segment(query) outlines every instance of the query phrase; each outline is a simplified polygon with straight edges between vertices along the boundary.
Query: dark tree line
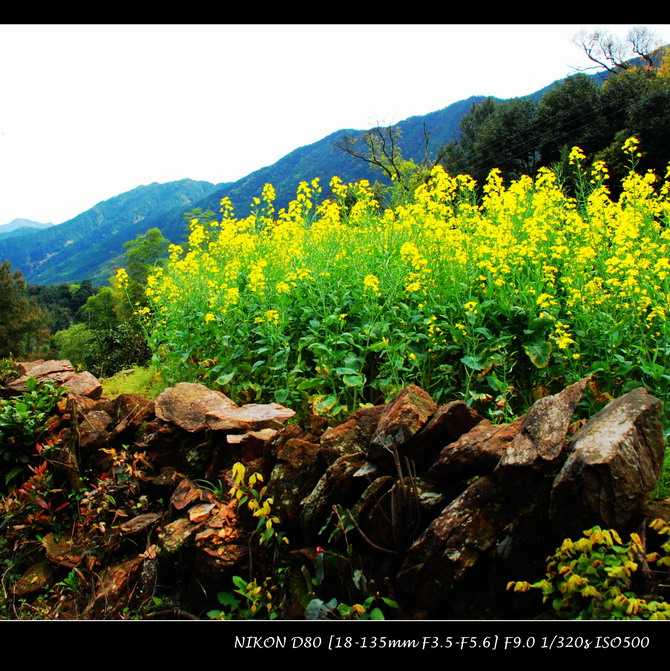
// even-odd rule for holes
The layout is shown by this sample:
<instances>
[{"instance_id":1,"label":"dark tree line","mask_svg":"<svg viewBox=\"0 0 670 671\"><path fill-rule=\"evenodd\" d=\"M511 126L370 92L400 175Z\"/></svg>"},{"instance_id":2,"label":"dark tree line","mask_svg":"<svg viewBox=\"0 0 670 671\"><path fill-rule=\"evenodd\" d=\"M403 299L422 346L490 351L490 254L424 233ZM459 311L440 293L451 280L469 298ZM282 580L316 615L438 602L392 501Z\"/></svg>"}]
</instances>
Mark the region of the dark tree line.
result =
<instances>
[{"instance_id":1,"label":"dark tree line","mask_svg":"<svg viewBox=\"0 0 670 671\"><path fill-rule=\"evenodd\" d=\"M644 171L650 169L663 176L670 159L670 56L666 55L660 66L662 52L657 52L655 59L656 66L612 68L607 79L602 85L595 79L584 74L576 74L560 82L537 101L527 98L498 101L490 98L472 108L461 120L459 141L445 147L442 163L449 173L470 173L481 185L493 168L499 168L507 179L515 179L524 174L532 175L542 166L552 167L562 173L568 171L568 156L572 146L579 146L590 158L606 160L614 184L620 181L628 167L620 150L627 137L636 136L643 154L637 169Z\"/></svg>"}]
</instances>

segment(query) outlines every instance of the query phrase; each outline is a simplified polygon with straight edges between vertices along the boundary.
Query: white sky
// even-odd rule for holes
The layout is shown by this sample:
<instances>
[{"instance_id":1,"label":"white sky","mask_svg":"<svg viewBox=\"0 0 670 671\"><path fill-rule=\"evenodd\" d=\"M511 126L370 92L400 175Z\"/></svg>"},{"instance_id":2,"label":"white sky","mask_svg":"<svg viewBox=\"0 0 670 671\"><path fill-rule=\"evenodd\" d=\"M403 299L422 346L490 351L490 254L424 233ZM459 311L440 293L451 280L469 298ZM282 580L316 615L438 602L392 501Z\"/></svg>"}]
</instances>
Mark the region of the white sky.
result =
<instances>
[{"instance_id":1,"label":"white sky","mask_svg":"<svg viewBox=\"0 0 670 671\"><path fill-rule=\"evenodd\" d=\"M236 180L283 157L297 147L310 144L341 128L364 129L435 111L475 94L507 98L528 94L591 64L571 39L581 28L594 29L590 24L394 25L59 25L4 24L0 28L0 225L20 216L42 222L62 223L101 201L144 184L191 178L217 183ZM670 43L670 24L645 24L665 43ZM636 23L597 26L622 36Z\"/></svg>"}]
</instances>

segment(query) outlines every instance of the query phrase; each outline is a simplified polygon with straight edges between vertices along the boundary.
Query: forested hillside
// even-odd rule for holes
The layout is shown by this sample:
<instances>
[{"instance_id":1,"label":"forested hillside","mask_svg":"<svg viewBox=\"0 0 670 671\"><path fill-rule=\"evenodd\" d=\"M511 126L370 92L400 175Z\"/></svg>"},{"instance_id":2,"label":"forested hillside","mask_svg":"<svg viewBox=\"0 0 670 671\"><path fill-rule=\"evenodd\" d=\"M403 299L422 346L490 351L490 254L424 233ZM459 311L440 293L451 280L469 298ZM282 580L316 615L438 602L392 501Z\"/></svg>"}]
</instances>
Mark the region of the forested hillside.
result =
<instances>
[{"instance_id":1,"label":"forested hillside","mask_svg":"<svg viewBox=\"0 0 670 671\"><path fill-rule=\"evenodd\" d=\"M0 240L0 259L8 259L14 268L20 270L29 282L44 284L53 284L61 282L77 282L88 278L100 285L108 280L123 253L123 244L152 227L166 227L180 220L183 229L183 213L215 188L214 184L187 179L177 182L142 186L98 204L89 210L66 222L46 229Z\"/></svg>"}]
</instances>

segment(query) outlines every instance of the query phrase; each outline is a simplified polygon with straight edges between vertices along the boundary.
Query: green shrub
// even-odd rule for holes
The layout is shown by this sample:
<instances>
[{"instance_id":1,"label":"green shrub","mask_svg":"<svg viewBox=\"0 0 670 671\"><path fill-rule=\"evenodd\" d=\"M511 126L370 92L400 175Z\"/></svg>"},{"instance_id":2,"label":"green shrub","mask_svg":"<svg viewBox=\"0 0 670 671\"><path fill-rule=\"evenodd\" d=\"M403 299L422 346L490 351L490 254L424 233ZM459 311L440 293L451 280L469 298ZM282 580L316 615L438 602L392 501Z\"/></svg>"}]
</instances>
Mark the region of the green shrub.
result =
<instances>
[{"instance_id":1,"label":"green shrub","mask_svg":"<svg viewBox=\"0 0 670 671\"><path fill-rule=\"evenodd\" d=\"M6 485L23 472L35 450L37 442L45 431L47 421L63 392L51 380L38 384L35 378L28 378L26 384L27 392L19 396L0 401L0 476Z\"/></svg>"},{"instance_id":2,"label":"green shrub","mask_svg":"<svg viewBox=\"0 0 670 671\"><path fill-rule=\"evenodd\" d=\"M89 329L83 324L77 324L54 335L54 341L58 348L60 357L70 360L75 366L86 370L99 377L108 377L123 369L146 364L152 356L140 327L128 322L122 322L112 329L101 330Z\"/></svg>"},{"instance_id":3,"label":"green shrub","mask_svg":"<svg viewBox=\"0 0 670 671\"><path fill-rule=\"evenodd\" d=\"M567 538L548 560L546 577L538 582L511 581L506 588L520 593L533 589L541 589L544 603L550 602L557 616L562 619L670 619L670 605L664 598L652 593L641 595L634 590L642 585L640 568L645 564L650 567L655 561L657 567L670 567L670 538L660 545L664 555L654 552L647 552L639 535L635 533L631 534L629 542L624 543L615 529L604 530L597 526L584 532L584 536L576 541ZM661 519L656 519L648 526L660 535L669 536L670 526ZM653 576L654 572L648 571L646 590L655 592L659 585L649 585L649 576ZM656 573L667 577L667 571L657 571Z\"/></svg>"}]
</instances>

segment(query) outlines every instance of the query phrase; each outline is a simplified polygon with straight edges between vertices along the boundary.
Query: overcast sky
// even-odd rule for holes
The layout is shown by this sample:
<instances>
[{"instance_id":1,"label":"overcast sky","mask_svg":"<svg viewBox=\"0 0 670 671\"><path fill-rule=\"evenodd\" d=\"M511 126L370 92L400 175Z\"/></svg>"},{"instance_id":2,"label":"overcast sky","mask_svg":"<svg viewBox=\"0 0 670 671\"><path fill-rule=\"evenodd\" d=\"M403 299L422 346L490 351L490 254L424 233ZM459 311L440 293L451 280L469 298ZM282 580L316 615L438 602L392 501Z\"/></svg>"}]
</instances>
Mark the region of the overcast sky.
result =
<instances>
[{"instance_id":1,"label":"overcast sky","mask_svg":"<svg viewBox=\"0 0 670 671\"><path fill-rule=\"evenodd\" d=\"M364 129L435 111L474 94L506 98L525 95L591 64L571 39L585 24L537 25L302 25L9 25L0 25L0 225L19 217L58 224L113 196L143 184L189 178L217 183L233 181L276 161L294 149L312 143L337 130L347 128ZM670 43L670 24L645 24L665 43ZM631 24L598 26L624 37Z\"/></svg>"}]
</instances>

